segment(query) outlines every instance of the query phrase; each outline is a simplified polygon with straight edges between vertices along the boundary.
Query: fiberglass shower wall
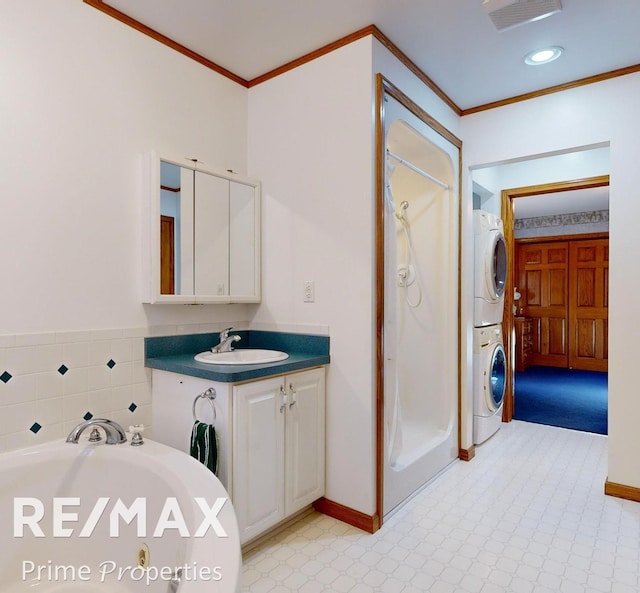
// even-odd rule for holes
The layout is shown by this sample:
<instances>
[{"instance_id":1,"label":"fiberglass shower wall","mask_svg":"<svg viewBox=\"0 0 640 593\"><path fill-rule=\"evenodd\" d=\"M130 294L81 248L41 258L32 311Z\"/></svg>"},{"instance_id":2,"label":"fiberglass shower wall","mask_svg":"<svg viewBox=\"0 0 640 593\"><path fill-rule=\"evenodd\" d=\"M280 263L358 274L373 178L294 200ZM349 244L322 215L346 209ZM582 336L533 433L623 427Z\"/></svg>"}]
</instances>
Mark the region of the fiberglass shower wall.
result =
<instances>
[{"instance_id":1,"label":"fiberglass shower wall","mask_svg":"<svg viewBox=\"0 0 640 593\"><path fill-rule=\"evenodd\" d=\"M386 148L384 228L385 261L384 298L384 426L385 430L384 465L384 514L388 512L432 478L458 456L458 323L459 149L392 97L386 97L384 108Z\"/></svg>"}]
</instances>

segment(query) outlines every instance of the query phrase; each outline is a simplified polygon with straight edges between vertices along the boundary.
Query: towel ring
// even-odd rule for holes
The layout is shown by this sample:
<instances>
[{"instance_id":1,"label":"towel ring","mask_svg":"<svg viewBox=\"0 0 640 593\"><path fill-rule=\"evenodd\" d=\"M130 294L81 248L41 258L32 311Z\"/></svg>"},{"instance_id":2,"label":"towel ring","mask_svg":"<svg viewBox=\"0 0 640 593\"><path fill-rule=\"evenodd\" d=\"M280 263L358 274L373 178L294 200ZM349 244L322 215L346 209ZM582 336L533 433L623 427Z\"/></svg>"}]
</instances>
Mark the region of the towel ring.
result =
<instances>
[{"instance_id":1,"label":"towel ring","mask_svg":"<svg viewBox=\"0 0 640 593\"><path fill-rule=\"evenodd\" d=\"M211 406L213 413L213 420L215 423L216 417L216 410L214 400L216 396L216 392L214 388L208 388L207 390L200 394L196 396L193 402L192 409L193 416L194 422L199 421L196 414L196 405L198 400L202 398L208 400Z\"/></svg>"}]
</instances>

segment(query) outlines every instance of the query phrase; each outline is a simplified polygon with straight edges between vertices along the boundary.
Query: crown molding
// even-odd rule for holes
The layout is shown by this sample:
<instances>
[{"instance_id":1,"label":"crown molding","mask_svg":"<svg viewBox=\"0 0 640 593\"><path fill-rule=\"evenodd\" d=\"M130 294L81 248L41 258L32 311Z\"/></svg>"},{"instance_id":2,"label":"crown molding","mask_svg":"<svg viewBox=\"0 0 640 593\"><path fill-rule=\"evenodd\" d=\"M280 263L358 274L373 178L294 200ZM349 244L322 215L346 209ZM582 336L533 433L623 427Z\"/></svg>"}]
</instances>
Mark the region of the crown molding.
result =
<instances>
[{"instance_id":1,"label":"crown molding","mask_svg":"<svg viewBox=\"0 0 640 593\"><path fill-rule=\"evenodd\" d=\"M614 78L640 72L640 64L634 65L562 84L473 107L462 109L394 43L375 25L369 25L250 80L245 79L120 11L101 0L82 0L85 4L89 5L184 55L246 88L251 88L367 36L371 35L385 47L424 84L458 115L462 117L559 92L608 80Z\"/></svg>"}]
</instances>

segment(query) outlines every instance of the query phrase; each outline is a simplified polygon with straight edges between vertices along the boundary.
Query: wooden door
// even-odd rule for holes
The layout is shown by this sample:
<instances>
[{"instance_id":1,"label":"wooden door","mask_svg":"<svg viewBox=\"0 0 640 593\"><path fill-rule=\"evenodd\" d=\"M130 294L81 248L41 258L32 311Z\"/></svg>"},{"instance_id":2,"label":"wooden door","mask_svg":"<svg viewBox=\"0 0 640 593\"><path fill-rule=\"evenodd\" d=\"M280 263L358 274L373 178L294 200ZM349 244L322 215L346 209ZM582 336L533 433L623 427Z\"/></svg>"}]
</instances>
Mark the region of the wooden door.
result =
<instances>
[{"instance_id":1,"label":"wooden door","mask_svg":"<svg viewBox=\"0 0 640 593\"><path fill-rule=\"evenodd\" d=\"M570 331L569 336L569 367L577 369L603 371L608 371L608 239L595 239L583 241L572 242L570 247L569 316Z\"/></svg>"},{"instance_id":2,"label":"wooden door","mask_svg":"<svg viewBox=\"0 0 640 593\"><path fill-rule=\"evenodd\" d=\"M522 296L523 315L531 318L533 323L532 332L533 341L530 363L536 365L568 367L567 323L568 319L568 286L569 250L567 242L545 242L541 243L518 245L518 286Z\"/></svg>"},{"instance_id":3,"label":"wooden door","mask_svg":"<svg viewBox=\"0 0 640 593\"><path fill-rule=\"evenodd\" d=\"M160 294L164 294L171 295L175 294L175 245L174 238L175 218L161 214L160 237Z\"/></svg>"}]
</instances>

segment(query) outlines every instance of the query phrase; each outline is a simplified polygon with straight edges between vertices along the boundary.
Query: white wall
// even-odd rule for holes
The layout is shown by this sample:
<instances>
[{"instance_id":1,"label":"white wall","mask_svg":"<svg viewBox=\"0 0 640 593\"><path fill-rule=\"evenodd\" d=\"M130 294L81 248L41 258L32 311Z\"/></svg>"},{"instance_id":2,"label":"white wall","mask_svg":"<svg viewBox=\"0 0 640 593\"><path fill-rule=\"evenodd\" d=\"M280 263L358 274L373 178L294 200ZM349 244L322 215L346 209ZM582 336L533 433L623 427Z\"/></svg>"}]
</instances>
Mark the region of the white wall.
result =
<instances>
[{"instance_id":1,"label":"white wall","mask_svg":"<svg viewBox=\"0 0 640 593\"><path fill-rule=\"evenodd\" d=\"M381 72L453 132L457 132L457 117L428 89L377 41L367 37L249 90L249 173L263 181L263 301L251 323L329 326L331 339L331 364L329 370L327 409L327 498L367 514L375 513L375 461L374 208L374 123L375 73ZM304 280L315 280L316 303L304 303L302 285Z\"/></svg>"},{"instance_id":2,"label":"white wall","mask_svg":"<svg viewBox=\"0 0 640 593\"><path fill-rule=\"evenodd\" d=\"M637 231L637 222L640 217L640 202L636 198L640 180L637 145L640 126L640 112L637 108L637 98L640 93L640 74L634 74L595 84L464 117L462 121L465 170L482 165L602 143L610 142L610 243L609 372L609 457L608 480L640 488L640 470L633 452L640 448L640 432L637 427L640 416L640 401L634 393L637 344L636 337L640 328L640 301L632 297L640 292L640 269L637 264L637 255L640 251L640 235ZM467 188L470 195L470 175L466 176Z\"/></svg>"},{"instance_id":3,"label":"white wall","mask_svg":"<svg viewBox=\"0 0 640 593\"><path fill-rule=\"evenodd\" d=\"M0 235L0 378L0 444L2 451L62 436L87 413L106 414L124 423L149 422L150 378L143 366L143 338L150 333L191 333L216 330L230 321L247 324L253 310L248 306L142 306L139 282L141 263L141 154L153 148L173 154L196 156L212 166L245 172L247 155L247 90L77 0L1 0L0 7L0 205L3 226ZM29 429L36 421L43 427L35 433ZM70 370L62 375L58 370L63 364Z\"/></svg>"},{"instance_id":4,"label":"white wall","mask_svg":"<svg viewBox=\"0 0 640 593\"><path fill-rule=\"evenodd\" d=\"M372 362L374 356L372 271L373 267L373 137L371 113L371 39L367 37L250 89L249 100L249 172L263 182L263 299L253 323L305 324L330 327L331 357L327 385L327 498L371 515L375 510L373 373ZM303 281L315 281L315 303L303 303Z\"/></svg>"},{"instance_id":5,"label":"white wall","mask_svg":"<svg viewBox=\"0 0 640 593\"><path fill-rule=\"evenodd\" d=\"M478 183L493 194L490 198L482 202L482 209L501 216L501 190L585 178L604 175L608 175L610 170L610 153L608 145L595 147L582 147L577 150L549 156L481 167L473 170L472 175L473 181Z\"/></svg>"},{"instance_id":6,"label":"white wall","mask_svg":"<svg viewBox=\"0 0 640 593\"><path fill-rule=\"evenodd\" d=\"M0 9L0 138L0 167L3 225L0 265L4 289L0 293L0 326L2 333L194 323L218 319L231 313L223 307L143 307L139 301L141 154L153 148L173 154L195 156L211 165L245 172L247 143L247 90L78 0L3 0ZM248 318L245 309L234 308L230 315Z\"/></svg>"}]
</instances>

